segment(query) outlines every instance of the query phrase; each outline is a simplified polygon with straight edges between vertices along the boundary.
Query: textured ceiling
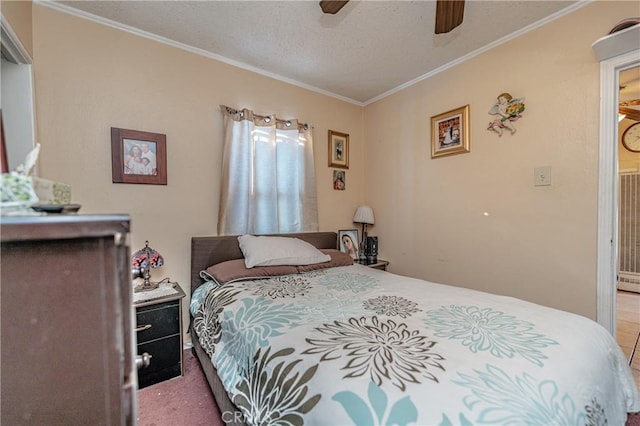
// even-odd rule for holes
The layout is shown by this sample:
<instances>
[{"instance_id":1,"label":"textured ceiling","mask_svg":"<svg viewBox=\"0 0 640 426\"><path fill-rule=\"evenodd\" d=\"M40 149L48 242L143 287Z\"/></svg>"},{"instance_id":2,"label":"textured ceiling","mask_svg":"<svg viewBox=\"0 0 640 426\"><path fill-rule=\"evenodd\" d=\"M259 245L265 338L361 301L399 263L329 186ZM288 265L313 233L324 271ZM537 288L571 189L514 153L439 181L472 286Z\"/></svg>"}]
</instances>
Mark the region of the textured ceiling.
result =
<instances>
[{"instance_id":1,"label":"textured ceiling","mask_svg":"<svg viewBox=\"0 0 640 426\"><path fill-rule=\"evenodd\" d=\"M365 104L431 73L440 68L512 34L524 31L527 27L574 9L586 2L540 0L499 1L467 0L463 24L448 34L434 35L435 1L351 1L336 15L323 15L317 1L76 1L49 2L51 6L71 11L78 10L181 43L207 52L221 60L361 104Z\"/></svg>"}]
</instances>

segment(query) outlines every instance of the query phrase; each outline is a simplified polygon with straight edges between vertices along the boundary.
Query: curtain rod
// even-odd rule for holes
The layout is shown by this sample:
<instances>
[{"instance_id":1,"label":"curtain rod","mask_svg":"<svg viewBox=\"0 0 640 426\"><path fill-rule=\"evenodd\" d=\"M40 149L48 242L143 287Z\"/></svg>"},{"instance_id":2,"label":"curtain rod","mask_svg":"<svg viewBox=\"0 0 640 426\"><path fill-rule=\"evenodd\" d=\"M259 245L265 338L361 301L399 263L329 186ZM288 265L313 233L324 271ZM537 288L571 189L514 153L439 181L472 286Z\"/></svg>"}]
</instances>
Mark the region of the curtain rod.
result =
<instances>
[{"instance_id":1,"label":"curtain rod","mask_svg":"<svg viewBox=\"0 0 640 426\"><path fill-rule=\"evenodd\" d=\"M240 114L240 116L244 117L244 110L251 111L252 115L255 117L265 121L267 123L271 122L272 115L261 115L256 113L251 110L247 109L240 110L236 109L223 105L221 105L222 108L227 110L228 113L233 114ZM284 126L290 127L293 121L299 121L296 119L287 120L278 118L274 116L276 123L286 124ZM304 127L305 130L309 129L314 127L309 124L305 123L299 123L299 125Z\"/></svg>"}]
</instances>

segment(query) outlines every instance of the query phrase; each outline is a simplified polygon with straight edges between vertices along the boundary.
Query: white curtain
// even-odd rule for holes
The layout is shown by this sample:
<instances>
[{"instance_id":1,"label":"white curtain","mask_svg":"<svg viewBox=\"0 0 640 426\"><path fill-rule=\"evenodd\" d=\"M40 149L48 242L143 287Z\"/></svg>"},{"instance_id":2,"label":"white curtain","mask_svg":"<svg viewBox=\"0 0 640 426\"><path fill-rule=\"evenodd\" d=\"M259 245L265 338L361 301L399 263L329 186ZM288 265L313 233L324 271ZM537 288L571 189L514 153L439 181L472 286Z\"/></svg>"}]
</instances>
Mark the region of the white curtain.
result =
<instances>
[{"instance_id":1,"label":"white curtain","mask_svg":"<svg viewBox=\"0 0 640 426\"><path fill-rule=\"evenodd\" d=\"M247 109L237 110L221 105L224 118L224 139L221 195L218 228L218 235L285 233L318 231L315 176L311 125L299 124L297 120L281 120L272 115L260 116Z\"/></svg>"}]
</instances>

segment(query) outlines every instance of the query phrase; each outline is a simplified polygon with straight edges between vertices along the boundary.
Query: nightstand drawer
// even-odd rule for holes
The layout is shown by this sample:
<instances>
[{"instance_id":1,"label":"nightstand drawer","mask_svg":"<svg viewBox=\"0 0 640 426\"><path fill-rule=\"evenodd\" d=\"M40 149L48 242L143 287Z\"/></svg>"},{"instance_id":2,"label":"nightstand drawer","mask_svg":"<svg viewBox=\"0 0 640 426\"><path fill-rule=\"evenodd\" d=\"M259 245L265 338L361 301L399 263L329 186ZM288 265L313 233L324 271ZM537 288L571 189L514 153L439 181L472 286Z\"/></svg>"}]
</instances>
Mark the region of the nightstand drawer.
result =
<instances>
[{"instance_id":1,"label":"nightstand drawer","mask_svg":"<svg viewBox=\"0 0 640 426\"><path fill-rule=\"evenodd\" d=\"M180 336L177 335L172 337L166 338L143 344L138 344L137 348L138 354L147 353L152 356L149 366L140 370L140 375L155 372L180 363L181 354L180 341Z\"/></svg>"},{"instance_id":2,"label":"nightstand drawer","mask_svg":"<svg viewBox=\"0 0 640 426\"><path fill-rule=\"evenodd\" d=\"M180 335L173 336L143 344L138 344L137 348L138 354L147 353L152 356L149 366L138 371L138 387L142 388L182 374L181 361L181 342Z\"/></svg>"},{"instance_id":3,"label":"nightstand drawer","mask_svg":"<svg viewBox=\"0 0 640 426\"><path fill-rule=\"evenodd\" d=\"M137 340L138 344L149 342L163 337L180 334L180 323L179 319L180 313L179 300L138 308L136 311L136 320Z\"/></svg>"},{"instance_id":4,"label":"nightstand drawer","mask_svg":"<svg viewBox=\"0 0 640 426\"><path fill-rule=\"evenodd\" d=\"M170 367L155 372L147 373L139 372L138 377L138 389L142 389L146 387L181 375L181 364L177 364Z\"/></svg>"}]
</instances>

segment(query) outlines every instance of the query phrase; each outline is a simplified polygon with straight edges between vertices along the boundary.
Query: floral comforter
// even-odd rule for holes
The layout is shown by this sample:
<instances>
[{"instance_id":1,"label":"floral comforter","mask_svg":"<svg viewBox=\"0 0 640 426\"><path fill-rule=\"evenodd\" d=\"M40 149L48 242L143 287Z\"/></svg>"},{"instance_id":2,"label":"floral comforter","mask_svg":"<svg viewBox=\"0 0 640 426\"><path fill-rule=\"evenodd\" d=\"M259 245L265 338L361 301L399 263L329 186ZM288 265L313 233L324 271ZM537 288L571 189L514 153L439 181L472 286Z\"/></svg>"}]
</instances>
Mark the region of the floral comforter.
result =
<instances>
[{"instance_id":1,"label":"floral comforter","mask_svg":"<svg viewBox=\"0 0 640 426\"><path fill-rule=\"evenodd\" d=\"M624 425L627 412L640 411L638 393L625 357L607 330L583 317L515 299L403 277L359 265L353 265L294 275L228 283L220 287L208 282L194 293L191 304L194 327L234 404L244 413L246 424L321 425L443 425L500 424L561 425Z\"/></svg>"}]
</instances>

